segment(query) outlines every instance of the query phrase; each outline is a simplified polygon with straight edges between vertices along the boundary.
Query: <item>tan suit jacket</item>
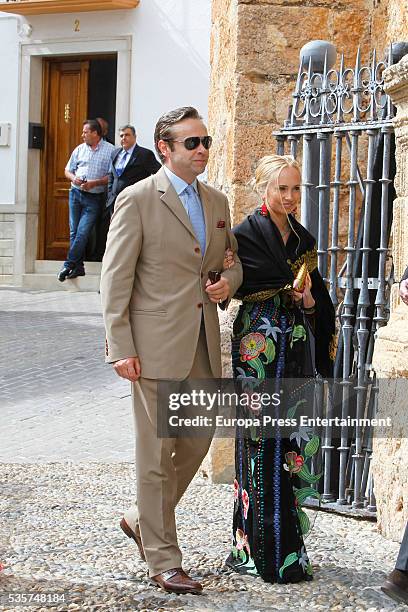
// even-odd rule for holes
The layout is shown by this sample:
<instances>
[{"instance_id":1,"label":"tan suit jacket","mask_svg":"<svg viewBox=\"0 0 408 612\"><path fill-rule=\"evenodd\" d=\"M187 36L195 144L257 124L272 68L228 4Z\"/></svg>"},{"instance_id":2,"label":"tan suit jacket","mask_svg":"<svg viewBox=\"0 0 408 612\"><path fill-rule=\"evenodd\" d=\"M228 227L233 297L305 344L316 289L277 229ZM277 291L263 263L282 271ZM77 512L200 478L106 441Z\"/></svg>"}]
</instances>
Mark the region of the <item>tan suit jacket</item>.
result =
<instances>
[{"instance_id":1,"label":"tan suit jacket","mask_svg":"<svg viewBox=\"0 0 408 612\"><path fill-rule=\"evenodd\" d=\"M236 264L222 274L229 279L231 298L242 283L242 267L236 255L237 243L230 229L229 205L225 195L200 181L198 187L206 221L206 251L203 259L186 211L162 167L158 173L126 189L118 196L108 236L106 251L102 266L101 293L107 340L106 362L110 362L139 355L143 377L154 379L172 379L181 380L187 377L191 369L198 341L203 315L211 369L215 377L221 377L220 338L217 306L209 300L205 288L209 270L222 270L225 249L229 246L234 250Z\"/></svg>"}]
</instances>

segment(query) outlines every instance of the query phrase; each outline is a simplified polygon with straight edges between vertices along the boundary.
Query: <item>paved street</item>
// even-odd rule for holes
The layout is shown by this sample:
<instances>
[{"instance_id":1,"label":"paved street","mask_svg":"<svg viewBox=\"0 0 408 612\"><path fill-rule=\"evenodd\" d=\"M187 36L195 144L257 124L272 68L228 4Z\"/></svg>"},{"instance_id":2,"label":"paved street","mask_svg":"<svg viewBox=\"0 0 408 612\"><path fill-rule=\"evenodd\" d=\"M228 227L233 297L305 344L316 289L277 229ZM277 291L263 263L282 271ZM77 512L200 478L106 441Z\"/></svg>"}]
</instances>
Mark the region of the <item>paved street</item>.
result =
<instances>
[{"instance_id":1,"label":"paved street","mask_svg":"<svg viewBox=\"0 0 408 612\"><path fill-rule=\"evenodd\" d=\"M0 561L5 567L0 573L0 610L29 610L34 608L11 603L9 592L70 598L53 606L57 610L106 611L149 610L211 611L306 610L355 611L403 610L381 593L380 586L386 574L392 569L399 546L382 538L377 532L375 523L332 515L324 512L307 511L315 527L305 543L315 571L315 581L294 585L269 585L254 577L241 577L224 569L223 562L229 551L231 537L232 489L231 485L210 485L202 474L196 478L178 508L177 517L186 570L198 576L205 584L205 594L199 597L168 595L149 585L144 564L138 558L135 547L119 530L118 523L124 509L132 500L135 488L133 458L133 428L128 384L115 376L110 366L104 365L104 335L98 294L29 292L0 288L0 518Z\"/></svg>"},{"instance_id":2,"label":"paved street","mask_svg":"<svg viewBox=\"0 0 408 612\"><path fill-rule=\"evenodd\" d=\"M100 297L98 293L28 292L0 289L0 326L1 342L0 365L0 399L3 419L0 424L0 438L8 442L0 444L0 462L40 462L93 460L105 462L132 461L134 456L133 427L130 402L130 385L118 378L111 366L104 363L104 331L100 308Z\"/></svg>"}]
</instances>

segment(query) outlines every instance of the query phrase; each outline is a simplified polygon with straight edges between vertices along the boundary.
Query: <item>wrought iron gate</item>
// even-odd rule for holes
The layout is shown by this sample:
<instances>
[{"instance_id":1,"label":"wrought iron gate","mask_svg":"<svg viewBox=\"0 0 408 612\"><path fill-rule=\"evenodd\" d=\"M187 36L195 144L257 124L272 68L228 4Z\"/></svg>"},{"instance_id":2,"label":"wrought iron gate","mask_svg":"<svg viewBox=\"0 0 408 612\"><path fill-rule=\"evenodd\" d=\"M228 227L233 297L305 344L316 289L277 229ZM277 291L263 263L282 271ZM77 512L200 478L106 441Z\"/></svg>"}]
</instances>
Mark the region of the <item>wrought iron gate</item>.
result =
<instances>
[{"instance_id":1,"label":"wrought iron gate","mask_svg":"<svg viewBox=\"0 0 408 612\"><path fill-rule=\"evenodd\" d=\"M387 323L389 316L389 290L393 281L393 272L388 250L392 218L393 180L395 173L394 139L392 121L394 111L390 98L384 94L382 73L387 66L398 61L402 44L391 46L386 59L378 61L374 50L369 64L363 64L358 50L354 67L346 67L342 54L338 70L331 66L336 55L333 45L316 41L304 46L288 118L283 128L275 133L278 154L288 153L302 159L302 202L301 221L317 239L318 269L327 283L337 313L338 341L332 394L325 393L326 386L322 383L321 393L316 394L324 415L329 413L333 398L340 398L342 418L352 414L358 419L375 417L378 386L371 365L376 330ZM351 508L363 508L372 513L376 510L370 466L373 432L371 427L341 427L340 441L334 441L332 427L324 429L320 460L323 473L322 500Z\"/></svg>"}]
</instances>

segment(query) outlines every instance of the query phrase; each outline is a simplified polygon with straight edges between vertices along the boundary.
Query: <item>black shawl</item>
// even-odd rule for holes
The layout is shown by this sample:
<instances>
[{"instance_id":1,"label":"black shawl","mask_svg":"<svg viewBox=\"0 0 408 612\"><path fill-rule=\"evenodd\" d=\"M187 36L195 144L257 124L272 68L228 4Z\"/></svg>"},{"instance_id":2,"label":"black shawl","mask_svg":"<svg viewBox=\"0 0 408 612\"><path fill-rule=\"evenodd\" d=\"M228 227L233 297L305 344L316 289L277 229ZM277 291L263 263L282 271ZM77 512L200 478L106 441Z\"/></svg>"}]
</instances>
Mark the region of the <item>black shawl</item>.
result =
<instances>
[{"instance_id":1,"label":"black shawl","mask_svg":"<svg viewBox=\"0 0 408 612\"><path fill-rule=\"evenodd\" d=\"M245 220L232 230L238 242L238 255L243 265L243 282L235 297L242 299L249 295L270 290L288 289L292 285L298 271L303 263L306 262L310 273L312 284L311 292L316 303L315 310L316 370L324 376L331 376L335 342L335 319L334 308L324 282L317 268L317 257L315 239L292 215L290 221L293 229L285 246L278 229L269 216L263 216L258 208L254 213L249 215Z\"/></svg>"}]
</instances>

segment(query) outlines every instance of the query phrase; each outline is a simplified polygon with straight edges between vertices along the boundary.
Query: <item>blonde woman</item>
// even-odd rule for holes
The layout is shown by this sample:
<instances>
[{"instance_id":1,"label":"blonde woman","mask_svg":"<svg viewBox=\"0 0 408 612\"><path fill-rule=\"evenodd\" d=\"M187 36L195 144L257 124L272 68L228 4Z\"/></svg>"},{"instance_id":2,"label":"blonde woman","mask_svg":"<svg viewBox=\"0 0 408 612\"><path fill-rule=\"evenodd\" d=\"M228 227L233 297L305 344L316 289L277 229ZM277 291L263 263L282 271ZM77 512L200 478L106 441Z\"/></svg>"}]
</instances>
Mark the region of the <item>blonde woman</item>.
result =
<instances>
[{"instance_id":1,"label":"blonde woman","mask_svg":"<svg viewBox=\"0 0 408 612\"><path fill-rule=\"evenodd\" d=\"M260 198L260 206L233 230L238 242L238 252L243 268L243 283L238 293L242 303L234 324L232 351L234 376L242 382L255 380L258 391L266 388L267 379L279 380L313 378L316 372L329 377L332 372L331 347L334 331L334 311L328 292L318 271L315 241L309 232L297 222L294 216L300 203L301 175L298 163L290 156L271 155L261 159L255 171L253 187ZM265 581L284 583L312 579L312 571L302 538L310 528L309 519L300 506L318 477L310 470L310 458L318 451L319 439L313 435L303 455L295 439L289 440L275 431L273 436L261 427L250 434L236 435L236 477L234 485L233 547L226 564L239 572L260 575Z\"/></svg>"}]
</instances>

